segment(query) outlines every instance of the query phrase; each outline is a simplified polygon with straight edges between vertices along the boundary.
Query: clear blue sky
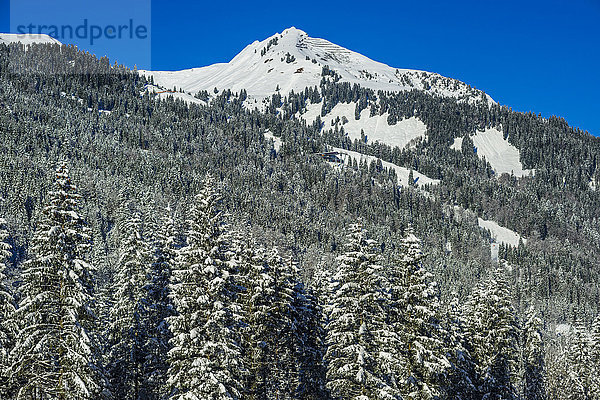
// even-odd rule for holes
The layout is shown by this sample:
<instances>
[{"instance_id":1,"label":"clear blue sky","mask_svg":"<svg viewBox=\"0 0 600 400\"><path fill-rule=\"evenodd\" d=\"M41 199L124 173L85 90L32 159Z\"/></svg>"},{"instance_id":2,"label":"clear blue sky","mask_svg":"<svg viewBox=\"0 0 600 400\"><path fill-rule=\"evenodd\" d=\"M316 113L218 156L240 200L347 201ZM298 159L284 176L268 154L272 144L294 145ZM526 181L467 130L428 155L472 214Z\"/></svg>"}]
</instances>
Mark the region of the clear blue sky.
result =
<instances>
[{"instance_id":1,"label":"clear blue sky","mask_svg":"<svg viewBox=\"0 0 600 400\"><path fill-rule=\"evenodd\" d=\"M461 80L485 91L502 104L510 105L515 110L562 116L572 125L600 136L600 0L544 1L391 1L368 2L342 1L232 1L156 1L152 2L151 47L151 68L157 70L174 70L228 61L245 46L256 39L261 40L292 25L307 32L310 36L321 37L394 67L423 69ZM8 0L0 0L0 31L9 31ZM114 48L106 51L112 59L127 60L132 50L122 48L115 42ZM107 7L118 16L120 7ZM150 67L139 62L140 69Z\"/></svg>"}]
</instances>

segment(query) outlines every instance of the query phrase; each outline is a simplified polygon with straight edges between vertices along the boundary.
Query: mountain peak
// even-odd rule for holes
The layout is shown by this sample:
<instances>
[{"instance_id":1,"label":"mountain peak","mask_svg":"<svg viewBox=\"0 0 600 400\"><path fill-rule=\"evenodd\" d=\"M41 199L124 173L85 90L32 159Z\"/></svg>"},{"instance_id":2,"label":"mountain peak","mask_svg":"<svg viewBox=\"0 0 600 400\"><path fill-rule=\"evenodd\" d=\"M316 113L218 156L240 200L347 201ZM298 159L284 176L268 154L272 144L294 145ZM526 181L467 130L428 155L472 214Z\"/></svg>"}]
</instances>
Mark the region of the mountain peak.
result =
<instances>
[{"instance_id":1,"label":"mountain peak","mask_svg":"<svg viewBox=\"0 0 600 400\"><path fill-rule=\"evenodd\" d=\"M278 90L284 95L292 90L297 92L309 87L320 86L325 66L335 74L335 79L373 89L394 92L417 89L427 91L436 95L459 98L469 101L480 99L483 93L462 82L433 73L423 71L394 68L374 60L324 39L311 37L305 32L292 26L261 41L256 41L248 45L228 63L222 63L200 68L173 72L143 72L148 75L153 75L156 83L169 89L175 86L189 92L194 93L202 90L229 89L235 92L245 89L250 97L261 98L269 97ZM334 79L332 75L325 79Z\"/></svg>"},{"instance_id":2,"label":"mountain peak","mask_svg":"<svg viewBox=\"0 0 600 400\"><path fill-rule=\"evenodd\" d=\"M307 36L306 32L303 31L293 26L291 26L283 31L282 34L283 35L295 35L299 36L303 35Z\"/></svg>"}]
</instances>

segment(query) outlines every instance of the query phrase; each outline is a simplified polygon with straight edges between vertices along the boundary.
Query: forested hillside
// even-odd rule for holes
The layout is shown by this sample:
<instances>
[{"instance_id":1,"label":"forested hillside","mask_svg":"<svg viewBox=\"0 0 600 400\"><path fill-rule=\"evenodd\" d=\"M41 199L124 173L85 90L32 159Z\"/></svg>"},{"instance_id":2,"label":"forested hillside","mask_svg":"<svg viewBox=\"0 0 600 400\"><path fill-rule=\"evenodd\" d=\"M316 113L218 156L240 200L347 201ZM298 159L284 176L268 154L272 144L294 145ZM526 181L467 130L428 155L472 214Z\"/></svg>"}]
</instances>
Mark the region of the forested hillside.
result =
<instances>
[{"instance_id":1,"label":"forested hillside","mask_svg":"<svg viewBox=\"0 0 600 400\"><path fill-rule=\"evenodd\" d=\"M474 102L416 90L386 93L342 82L324 67L321 84L298 93L273 95L264 111L244 106L246 92L197 93L208 105L155 96L144 76L68 46L0 44L0 349L0 397L10 399L232 399L520 399L600 399L600 236L597 156L600 152L600 140L567 125L564 120L514 112L485 98ZM388 115L389 125L415 116L427 126L426 135L403 149L372 141L348 138L342 121L329 121L326 114L338 104L352 102L372 115ZM523 166L536 172L522 177L497 173L474 149L472 136L487 128L498 128L520 153ZM515 246L501 244L497 259L491 252L492 234L479 226L478 218L496 222L528 239ZM434 184L399 185L395 170L383 166L385 161L437 180ZM337 163L322 156L333 147L373 156L380 161ZM322 103L321 116L312 124L300 118L310 104ZM451 148L456 138L463 138L460 150Z\"/></svg>"}]
</instances>

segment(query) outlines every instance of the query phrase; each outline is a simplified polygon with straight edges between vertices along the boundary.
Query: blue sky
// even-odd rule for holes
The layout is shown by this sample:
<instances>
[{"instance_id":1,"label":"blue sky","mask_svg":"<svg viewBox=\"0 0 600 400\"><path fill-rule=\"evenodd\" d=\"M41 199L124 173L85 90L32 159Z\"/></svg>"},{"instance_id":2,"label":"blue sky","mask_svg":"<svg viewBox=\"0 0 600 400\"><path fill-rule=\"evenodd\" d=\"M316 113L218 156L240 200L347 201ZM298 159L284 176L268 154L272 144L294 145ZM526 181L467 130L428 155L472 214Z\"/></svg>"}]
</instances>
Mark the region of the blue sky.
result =
<instances>
[{"instance_id":1,"label":"blue sky","mask_svg":"<svg viewBox=\"0 0 600 400\"><path fill-rule=\"evenodd\" d=\"M394 67L423 69L461 80L485 91L502 104L510 106L515 110L562 116L572 125L600 136L600 0L546 1L392 1L364 2L330 0L326 2L304 0L291 2L254 1L250 2L164 1L151 1L151 47L147 49L117 41L107 43L108 47L93 48L129 65L133 62L142 68L174 70L228 61L244 47L256 39L261 40L292 25L307 32L310 36L321 37ZM137 0L137 9L124 11L123 6L108 6L104 0L102 13L105 21L126 19L140 10L149 7L149 1ZM0 0L0 32L10 30L9 0Z\"/></svg>"}]
</instances>

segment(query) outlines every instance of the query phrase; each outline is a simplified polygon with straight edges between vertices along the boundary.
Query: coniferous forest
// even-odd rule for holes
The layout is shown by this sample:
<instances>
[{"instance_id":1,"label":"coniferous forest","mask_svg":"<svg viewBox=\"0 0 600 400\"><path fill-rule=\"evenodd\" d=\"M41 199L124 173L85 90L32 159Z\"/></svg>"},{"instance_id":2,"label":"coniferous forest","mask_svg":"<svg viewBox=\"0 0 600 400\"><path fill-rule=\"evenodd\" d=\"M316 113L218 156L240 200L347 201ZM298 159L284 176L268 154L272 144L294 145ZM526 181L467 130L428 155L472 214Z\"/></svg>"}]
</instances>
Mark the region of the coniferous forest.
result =
<instances>
[{"instance_id":1,"label":"coniferous forest","mask_svg":"<svg viewBox=\"0 0 600 400\"><path fill-rule=\"evenodd\" d=\"M599 181L600 139L570 127L564 120L520 113L482 98L474 103L415 90L396 93L379 92L340 82L324 68L321 86L283 96L276 92L264 113L242 106L247 94L218 89L208 105L189 104L171 97L160 99L145 89L153 82L133 71L67 45L0 45L0 399L67 399L361 399L600 399L600 196L593 183ZM417 115L427 125L427 137L404 149L350 138L326 117L328 109L352 101L373 115L388 113L390 123ZM521 154L521 161L535 176L496 175L490 165L475 154L469 136L486 127L499 127ZM335 167L319 156L329 146L365 153L441 180L437 185L399 187L395 173L377 162ZM529 238L515 247L500 245L498 261L490 256L490 233L478 226L477 217L493 220ZM311 103L323 101L322 119L310 125L294 117ZM455 137L464 137L462 151L449 149ZM282 140L278 149L266 132Z\"/></svg>"}]
</instances>

